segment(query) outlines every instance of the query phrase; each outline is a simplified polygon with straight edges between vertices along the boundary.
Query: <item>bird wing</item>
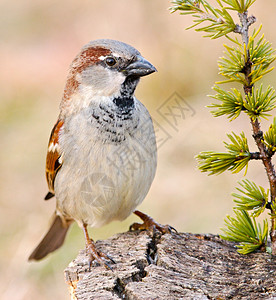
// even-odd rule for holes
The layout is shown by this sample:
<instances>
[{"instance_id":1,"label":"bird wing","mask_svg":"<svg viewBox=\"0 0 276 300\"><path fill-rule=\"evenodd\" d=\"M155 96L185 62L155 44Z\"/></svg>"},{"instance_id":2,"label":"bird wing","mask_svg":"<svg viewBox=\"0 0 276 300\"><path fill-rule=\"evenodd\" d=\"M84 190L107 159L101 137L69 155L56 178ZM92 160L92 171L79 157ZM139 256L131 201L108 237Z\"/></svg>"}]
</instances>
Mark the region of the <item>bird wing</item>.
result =
<instances>
[{"instance_id":1,"label":"bird wing","mask_svg":"<svg viewBox=\"0 0 276 300\"><path fill-rule=\"evenodd\" d=\"M64 121L62 120L58 120L52 130L49 141L48 146L48 148L46 160L46 179L48 184L49 190L48 194L46 195L44 199L47 200L53 197L55 193L54 188L54 181L58 171L59 171L62 165L62 154L60 148L59 142L59 138L60 132L64 123Z\"/></svg>"}]
</instances>

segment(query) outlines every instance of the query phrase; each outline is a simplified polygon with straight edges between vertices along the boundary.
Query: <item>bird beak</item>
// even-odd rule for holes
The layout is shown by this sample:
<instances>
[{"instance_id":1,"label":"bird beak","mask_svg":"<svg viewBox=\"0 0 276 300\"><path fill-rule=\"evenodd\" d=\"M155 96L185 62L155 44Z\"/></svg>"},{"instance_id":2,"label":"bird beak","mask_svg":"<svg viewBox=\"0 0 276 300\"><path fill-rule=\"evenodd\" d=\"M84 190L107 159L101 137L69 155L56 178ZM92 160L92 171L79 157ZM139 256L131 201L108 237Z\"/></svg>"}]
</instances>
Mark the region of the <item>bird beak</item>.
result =
<instances>
[{"instance_id":1,"label":"bird beak","mask_svg":"<svg viewBox=\"0 0 276 300\"><path fill-rule=\"evenodd\" d=\"M123 71L123 73L127 76L135 76L140 77L145 76L157 71L157 69L148 61L142 57L143 56L138 55L136 60L130 63Z\"/></svg>"}]
</instances>

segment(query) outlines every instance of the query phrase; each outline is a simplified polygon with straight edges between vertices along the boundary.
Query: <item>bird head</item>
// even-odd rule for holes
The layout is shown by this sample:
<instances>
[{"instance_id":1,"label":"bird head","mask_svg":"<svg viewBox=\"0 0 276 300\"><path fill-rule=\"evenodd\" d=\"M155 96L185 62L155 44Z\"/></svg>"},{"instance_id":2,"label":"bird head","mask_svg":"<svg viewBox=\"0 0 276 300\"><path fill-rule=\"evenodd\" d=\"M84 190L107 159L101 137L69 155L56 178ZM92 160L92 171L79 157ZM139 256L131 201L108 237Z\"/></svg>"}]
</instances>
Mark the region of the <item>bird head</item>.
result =
<instances>
[{"instance_id":1,"label":"bird head","mask_svg":"<svg viewBox=\"0 0 276 300\"><path fill-rule=\"evenodd\" d=\"M82 102L81 106L87 106L89 101L97 101L97 99L122 97L132 97L141 76L145 76L157 71L153 65L141 56L140 52L128 44L114 40L106 39L92 41L83 47L80 52L75 58L71 64L62 102L61 109L68 102Z\"/></svg>"}]
</instances>

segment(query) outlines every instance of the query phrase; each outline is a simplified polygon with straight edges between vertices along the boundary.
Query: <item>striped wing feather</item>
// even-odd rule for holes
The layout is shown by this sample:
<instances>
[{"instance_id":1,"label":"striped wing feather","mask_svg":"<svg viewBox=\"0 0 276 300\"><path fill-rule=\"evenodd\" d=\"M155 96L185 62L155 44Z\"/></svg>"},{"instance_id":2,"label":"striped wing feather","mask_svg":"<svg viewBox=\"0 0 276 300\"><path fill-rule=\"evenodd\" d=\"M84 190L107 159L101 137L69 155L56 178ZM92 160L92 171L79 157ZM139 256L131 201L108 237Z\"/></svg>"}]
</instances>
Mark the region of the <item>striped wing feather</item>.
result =
<instances>
[{"instance_id":1,"label":"striped wing feather","mask_svg":"<svg viewBox=\"0 0 276 300\"><path fill-rule=\"evenodd\" d=\"M58 171L59 171L62 165L60 148L59 143L59 138L60 130L61 130L64 123L62 120L58 120L52 130L50 137L48 146L48 150L46 160L46 179L48 184L49 190L48 194L45 196L45 200L47 200L53 197L55 193L54 190L54 181Z\"/></svg>"}]
</instances>

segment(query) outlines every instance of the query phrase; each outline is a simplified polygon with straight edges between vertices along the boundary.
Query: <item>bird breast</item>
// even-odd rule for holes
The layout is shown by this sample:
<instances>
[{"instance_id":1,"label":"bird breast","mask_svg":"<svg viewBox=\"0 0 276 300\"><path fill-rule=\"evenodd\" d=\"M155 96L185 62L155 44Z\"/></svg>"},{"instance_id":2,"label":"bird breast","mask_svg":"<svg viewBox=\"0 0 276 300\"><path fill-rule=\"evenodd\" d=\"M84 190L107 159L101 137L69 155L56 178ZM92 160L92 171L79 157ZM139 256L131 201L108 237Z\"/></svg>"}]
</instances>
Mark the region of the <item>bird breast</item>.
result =
<instances>
[{"instance_id":1,"label":"bird breast","mask_svg":"<svg viewBox=\"0 0 276 300\"><path fill-rule=\"evenodd\" d=\"M92 226L101 226L113 220L123 220L142 202L148 192L154 177L156 169L156 147L155 136L151 118L147 110L137 99L133 98L133 103L120 107L113 102L103 102L91 105L77 114L72 116L65 121L60 139L60 143L63 154L63 165L56 178L55 187L57 202L57 207L60 212L71 217L80 223L84 222Z\"/></svg>"}]
</instances>

